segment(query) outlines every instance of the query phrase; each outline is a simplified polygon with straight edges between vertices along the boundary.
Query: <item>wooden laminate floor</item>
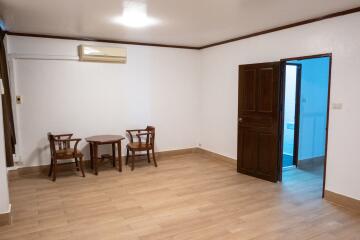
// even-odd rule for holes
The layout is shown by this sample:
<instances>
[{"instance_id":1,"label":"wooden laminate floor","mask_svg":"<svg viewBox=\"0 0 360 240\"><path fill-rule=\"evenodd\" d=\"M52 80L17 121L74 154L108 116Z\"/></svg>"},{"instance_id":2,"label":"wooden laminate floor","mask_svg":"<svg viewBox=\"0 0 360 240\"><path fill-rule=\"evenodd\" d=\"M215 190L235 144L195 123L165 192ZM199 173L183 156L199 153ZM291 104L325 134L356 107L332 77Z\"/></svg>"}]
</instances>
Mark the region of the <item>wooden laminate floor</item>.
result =
<instances>
[{"instance_id":1,"label":"wooden laminate floor","mask_svg":"<svg viewBox=\"0 0 360 240\"><path fill-rule=\"evenodd\" d=\"M40 240L79 239L83 240L102 239L180 239L264 239L268 240L279 239L306 239L321 240L347 239L360 240L360 216L352 211L331 204L321 198L321 179L319 174L296 169L284 171L284 183L274 184L237 173L233 165L198 154L181 155L160 160L158 168L140 162L132 173L127 166L122 174L112 169L101 169L98 177L88 172L84 179L70 171L64 174L54 183L45 176L31 175L14 178L10 182L10 187L13 211L13 225L0 227L0 239L33 239Z\"/></svg>"}]
</instances>

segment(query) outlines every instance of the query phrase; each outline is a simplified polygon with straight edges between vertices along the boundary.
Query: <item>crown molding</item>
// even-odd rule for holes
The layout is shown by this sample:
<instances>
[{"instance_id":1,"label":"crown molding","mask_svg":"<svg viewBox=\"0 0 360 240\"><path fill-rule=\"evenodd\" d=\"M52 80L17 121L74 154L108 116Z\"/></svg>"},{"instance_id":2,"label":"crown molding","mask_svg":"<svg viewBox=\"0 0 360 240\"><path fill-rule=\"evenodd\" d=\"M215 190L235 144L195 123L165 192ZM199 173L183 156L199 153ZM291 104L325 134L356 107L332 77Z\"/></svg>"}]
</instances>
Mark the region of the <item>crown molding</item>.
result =
<instances>
[{"instance_id":1,"label":"crown molding","mask_svg":"<svg viewBox=\"0 0 360 240\"><path fill-rule=\"evenodd\" d=\"M115 40L96 38L77 37L65 36L55 35L45 34L23 33L9 31L5 31L6 35L19 36L31 37L40 38L61 39L69 40L86 41L100 42L107 43L124 44L131 45L150 46L157 47L176 48L185 49L198 50L201 48L199 47L185 46L179 45L159 44L155 43L137 42L129 41Z\"/></svg>"},{"instance_id":2,"label":"crown molding","mask_svg":"<svg viewBox=\"0 0 360 240\"><path fill-rule=\"evenodd\" d=\"M316 22L328 19L346 15L354 13L360 12L360 7L350 9L330 14L319 17L314 18L289 24L273 28L261 31L246 35L241 36L234 38L210 44L200 47L200 49L203 49L212 47L225 44L228 43L246 39L266 34L291 28Z\"/></svg>"}]
</instances>

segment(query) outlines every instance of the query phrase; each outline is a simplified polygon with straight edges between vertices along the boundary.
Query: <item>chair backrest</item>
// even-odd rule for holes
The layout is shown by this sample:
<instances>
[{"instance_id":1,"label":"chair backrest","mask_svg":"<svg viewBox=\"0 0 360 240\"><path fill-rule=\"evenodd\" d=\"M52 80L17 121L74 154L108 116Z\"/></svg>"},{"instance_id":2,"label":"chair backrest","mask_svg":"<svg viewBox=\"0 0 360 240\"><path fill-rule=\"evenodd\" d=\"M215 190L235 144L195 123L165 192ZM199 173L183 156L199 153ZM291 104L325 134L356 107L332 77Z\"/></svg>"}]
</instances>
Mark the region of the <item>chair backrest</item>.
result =
<instances>
[{"instance_id":1,"label":"chair backrest","mask_svg":"<svg viewBox=\"0 0 360 240\"><path fill-rule=\"evenodd\" d=\"M147 126L146 131L148 131L149 135L150 140L149 138L147 142L147 143L152 144L150 145L154 146L155 140L155 127L151 126Z\"/></svg>"},{"instance_id":2,"label":"chair backrest","mask_svg":"<svg viewBox=\"0 0 360 240\"><path fill-rule=\"evenodd\" d=\"M63 142L58 142L58 140L55 144L55 140L67 139L71 139L71 138L73 134L65 134L55 135L50 132L46 135L48 135L48 138L50 146L50 151L51 155L53 155L55 154L57 150L67 149L70 148L70 142L65 141Z\"/></svg>"},{"instance_id":3,"label":"chair backrest","mask_svg":"<svg viewBox=\"0 0 360 240\"><path fill-rule=\"evenodd\" d=\"M150 148L150 147L154 146L155 140L155 127L151 126L148 126L144 129L140 129L126 130L127 135L129 138L130 143L134 143L134 139L138 139L137 143L138 142L145 144L144 143ZM144 136L145 136L146 134L146 139L141 138ZM145 139L145 143L144 141Z\"/></svg>"},{"instance_id":4,"label":"chair backrest","mask_svg":"<svg viewBox=\"0 0 360 240\"><path fill-rule=\"evenodd\" d=\"M54 139L55 141L54 135L50 132L46 135L48 135L48 138L50 146L50 150L51 156L53 156L56 150L55 145Z\"/></svg>"}]
</instances>

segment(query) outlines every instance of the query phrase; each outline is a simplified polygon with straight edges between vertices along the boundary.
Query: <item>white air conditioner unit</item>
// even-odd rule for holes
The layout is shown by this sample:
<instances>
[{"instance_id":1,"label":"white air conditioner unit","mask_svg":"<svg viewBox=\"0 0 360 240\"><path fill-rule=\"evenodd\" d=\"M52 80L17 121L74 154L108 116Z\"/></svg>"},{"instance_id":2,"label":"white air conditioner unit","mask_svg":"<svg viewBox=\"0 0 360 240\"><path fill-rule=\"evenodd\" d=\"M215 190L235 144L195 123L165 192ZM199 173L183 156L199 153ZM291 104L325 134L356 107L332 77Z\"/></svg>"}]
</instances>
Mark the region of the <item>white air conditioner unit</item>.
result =
<instances>
[{"instance_id":1,"label":"white air conditioner unit","mask_svg":"<svg viewBox=\"0 0 360 240\"><path fill-rule=\"evenodd\" d=\"M126 63L127 57L125 48L113 47L100 47L94 46L80 45L79 48L79 55L80 61L104 62L115 63Z\"/></svg>"}]
</instances>

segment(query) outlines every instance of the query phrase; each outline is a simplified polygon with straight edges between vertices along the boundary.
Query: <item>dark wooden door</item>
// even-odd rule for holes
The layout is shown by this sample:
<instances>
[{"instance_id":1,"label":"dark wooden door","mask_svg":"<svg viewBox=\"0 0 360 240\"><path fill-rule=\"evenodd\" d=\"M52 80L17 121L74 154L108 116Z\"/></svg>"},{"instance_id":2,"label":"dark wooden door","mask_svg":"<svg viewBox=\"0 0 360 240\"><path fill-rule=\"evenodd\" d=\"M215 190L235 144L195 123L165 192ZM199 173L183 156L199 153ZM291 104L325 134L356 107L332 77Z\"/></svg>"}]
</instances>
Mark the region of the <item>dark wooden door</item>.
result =
<instances>
[{"instance_id":1,"label":"dark wooden door","mask_svg":"<svg viewBox=\"0 0 360 240\"><path fill-rule=\"evenodd\" d=\"M280 62L268 63L245 65L239 66L238 124L238 172L246 174L270 181L274 182L278 181L279 137L279 119L280 113L279 104Z\"/></svg>"}]
</instances>

